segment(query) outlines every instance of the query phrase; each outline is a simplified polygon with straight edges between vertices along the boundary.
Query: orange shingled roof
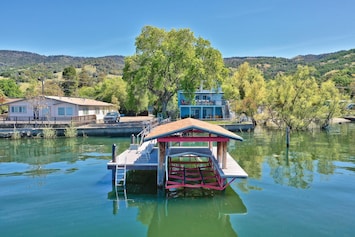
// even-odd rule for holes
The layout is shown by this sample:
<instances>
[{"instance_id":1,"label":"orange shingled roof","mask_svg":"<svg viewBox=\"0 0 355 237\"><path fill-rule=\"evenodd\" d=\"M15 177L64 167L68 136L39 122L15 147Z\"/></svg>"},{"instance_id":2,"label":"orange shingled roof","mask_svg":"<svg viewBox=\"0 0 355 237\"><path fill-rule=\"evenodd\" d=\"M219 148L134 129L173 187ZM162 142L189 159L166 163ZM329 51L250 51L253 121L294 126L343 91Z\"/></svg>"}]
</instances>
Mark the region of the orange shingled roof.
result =
<instances>
[{"instance_id":1,"label":"orange shingled roof","mask_svg":"<svg viewBox=\"0 0 355 237\"><path fill-rule=\"evenodd\" d=\"M229 131L223 127L199 120L191 118L183 119L158 126L153 129L144 139L144 141L147 141L159 138L167 137L176 133L187 131L194 129L219 136L220 137L225 137L236 140L243 141L243 138L239 136L234 133Z\"/></svg>"}]
</instances>

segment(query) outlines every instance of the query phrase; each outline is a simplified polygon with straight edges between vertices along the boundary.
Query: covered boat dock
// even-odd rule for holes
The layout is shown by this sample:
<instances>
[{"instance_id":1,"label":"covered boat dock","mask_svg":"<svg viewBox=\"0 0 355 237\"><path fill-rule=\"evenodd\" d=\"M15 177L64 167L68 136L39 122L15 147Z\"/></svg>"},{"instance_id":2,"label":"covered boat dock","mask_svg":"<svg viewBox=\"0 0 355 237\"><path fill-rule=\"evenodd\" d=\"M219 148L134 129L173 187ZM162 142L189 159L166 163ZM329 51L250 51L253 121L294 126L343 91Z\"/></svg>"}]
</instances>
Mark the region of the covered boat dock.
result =
<instances>
[{"instance_id":1,"label":"covered boat dock","mask_svg":"<svg viewBox=\"0 0 355 237\"><path fill-rule=\"evenodd\" d=\"M169 190L180 188L202 188L218 190L223 190L232 182L237 178L244 178L248 177L247 173L240 167L236 160L231 157L227 150L228 141L231 139L243 142L243 138L227 130L220 126L191 118L187 118L158 126L144 136L140 145L136 146L132 143L130 148L114 158L108 164L108 168L113 170L112 175L113 179L117 179L117 174L113 175L115 170L124 168L128 170L141 169L157 169L157 183L158 187L164 187Z\"/></svg>"}]
</instances>

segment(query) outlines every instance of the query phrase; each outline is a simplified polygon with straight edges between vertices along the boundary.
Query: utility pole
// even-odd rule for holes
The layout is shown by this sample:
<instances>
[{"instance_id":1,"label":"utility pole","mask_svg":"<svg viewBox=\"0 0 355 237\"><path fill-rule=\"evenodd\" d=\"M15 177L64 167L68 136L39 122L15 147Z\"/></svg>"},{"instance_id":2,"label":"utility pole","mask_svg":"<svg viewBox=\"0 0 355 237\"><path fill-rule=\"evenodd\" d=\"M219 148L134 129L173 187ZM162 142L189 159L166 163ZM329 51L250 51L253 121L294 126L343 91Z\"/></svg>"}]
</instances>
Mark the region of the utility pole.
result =
<instances>
[{"instance_id":1,"label":"utility pole","mask_svg":"<svg viewBox=\"0 0 355 237\"><path fill-rule=\"evenodd\" d=\"M42 97L44 94L44 78L39 77L38 80L39 81L41 81L42 87Z\"/></svg>"}]
</instances>

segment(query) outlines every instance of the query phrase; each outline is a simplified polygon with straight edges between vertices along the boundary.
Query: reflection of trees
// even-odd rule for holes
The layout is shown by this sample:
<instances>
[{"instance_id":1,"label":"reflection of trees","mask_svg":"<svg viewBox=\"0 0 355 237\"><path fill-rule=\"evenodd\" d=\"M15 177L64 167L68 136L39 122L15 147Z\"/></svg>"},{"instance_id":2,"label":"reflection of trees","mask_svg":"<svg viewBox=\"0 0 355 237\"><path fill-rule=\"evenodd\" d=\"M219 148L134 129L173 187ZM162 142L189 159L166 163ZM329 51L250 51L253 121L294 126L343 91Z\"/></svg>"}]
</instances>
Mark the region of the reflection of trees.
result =
<instances>
[{"instance_id":1,"label":"reflection of trees","mask_svg":"<svg viewBox=\"0 0 355 237\"><path fill-rule=\"evenodd\" d=\"M0 155L1 159L0 162L11 162L24 163L32 165L42 164L41 165L57 162L74 162L79 159L85 159L91 156L80 156L84 153L111 154L111 147L114 142L117 144L118 149L118 153L129 147L129 139L118 138L117 140L113 140L105 138L85 138L79 137L77 138L35 139L28 139L12 140L0 139ZM108 159L112 157L105 156L104 159Z\"/></svg>"},{"instance_id":2,"label":"reflection of trees","mask_svg":"<svg viewBox=\"0 0 355 237\"><path fill-rule=\"evenodd\" d=\"M272 154L275 150L279 150L283 145L281 141L282 139L282 134L278 131L268 131L266 130L261 133L256 134L252 133L246 133L241 135L245 140L242 142L231 142L231 146L229 150L230 155L235 158L243 169L247 172L250 178L260 179L262 175L262 166L266 154Z\"/></svg>"},{"instance_id":3,"label":"reflection of trees","mask_svg":"<svg viewBox=\"0 0 355 237\"><path fill-rule=\"evenodd\" d=\"M0 141L0 166L2 162L17 163L18 170L13 172L0 175L26 175L35 177L43 176L61 170L58 168L46 168L48 164L59 162L74 163L79 160L82 160L94 157L97 159L111 159L111 147L113 142L117 143L120 150L129 147L129 138L118 138L117 140L113 140L106 138L85 138L79 137L77 138L67 138L45 139L40 138L12 140L2 139ZM77 169L70 168L67 172L72 172Z\"/></svg>"},{"instance_id":4,"label":"reflection of trees","mask_svg":"<svg viewBox=\"0 0 355 237\"><path fill-rule=\"evenodd\" d=\"M355 133L355 124L349 124L345 125L333 125L332 129L328 132L300 132L291 134L291 142L289 150L286 149L285 136L282 132L276 131L263 131L259 133L241 134L245 140L243 143L231 144L229 152L247 172L250 178L259 179L262 177L262 167L265 161L270 168L270 175L276 183L290 186L298 188L308 188L313 181L316 172L323 175L329 175L333 174L336 168L334 161L343 161L355 163L355 159L349 159L349 154L355 154L355 146L351 146ZM253 188L242 183L238 185L245 191Z\"/></svg>"},{"instance_id":5,"label":"reflection of trees","mask_svg":"<svg viewBox=\"0 0 355 237\"><path fill-rule=\"evenodd\" d=\"M309 184L313 181L313 163L310 155L305 153L301 154L290 154L286 149L285 153L279 156L275 156L267 157L267 162L271 169L270 174L276 183L295 187L300 188L308 188Z\"/></svg>"}]
</instances>

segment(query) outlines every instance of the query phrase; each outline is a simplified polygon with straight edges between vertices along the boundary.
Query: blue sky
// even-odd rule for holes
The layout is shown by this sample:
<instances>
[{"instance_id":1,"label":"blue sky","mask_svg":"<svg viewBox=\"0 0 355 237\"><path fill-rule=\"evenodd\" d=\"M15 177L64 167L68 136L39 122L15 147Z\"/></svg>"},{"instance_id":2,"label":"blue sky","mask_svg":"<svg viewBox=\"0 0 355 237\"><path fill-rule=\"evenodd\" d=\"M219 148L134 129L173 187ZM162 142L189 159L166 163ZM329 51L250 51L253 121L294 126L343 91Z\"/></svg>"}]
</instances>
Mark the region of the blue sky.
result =
<instances>
[{"instance_id":1,"label":"blue sky","mask_svg":"<svg viewBox=\"0 0 355 237\"><path fill-rule=\"evenodd\" d=\"M135 39L140 33L143 26L150 25L167 30L185 28L189 28L194 34L210 41L213 47L220 51L224 57L263 56L271 56L292 58L298 55L327 53L355 48L355 0L218 0L155 0L129 0L125 1L115 0L2 0L0 4L0 20L1 24L0 43L0 49L27 51L45 55L62 55L94 57L112 55L121 55L126 56L133 55L135 51Z\"/></svg>"}]
</instances>

